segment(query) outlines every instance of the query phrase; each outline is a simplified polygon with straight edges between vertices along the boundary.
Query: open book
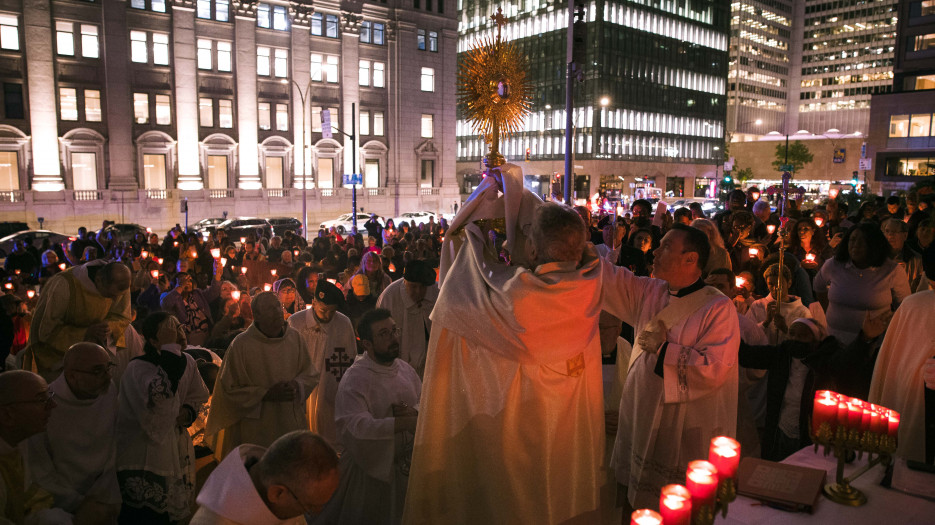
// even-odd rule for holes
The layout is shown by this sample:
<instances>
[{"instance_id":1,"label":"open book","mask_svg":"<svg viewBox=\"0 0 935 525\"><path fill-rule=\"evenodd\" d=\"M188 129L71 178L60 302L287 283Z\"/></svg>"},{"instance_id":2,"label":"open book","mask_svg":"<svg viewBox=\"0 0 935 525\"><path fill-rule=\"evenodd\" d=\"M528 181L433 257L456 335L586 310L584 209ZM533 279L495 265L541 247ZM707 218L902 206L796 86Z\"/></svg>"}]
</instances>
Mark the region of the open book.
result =
<instances>
[{"instance_id":1,"label":"open book","mask_svg":"<svg viewBox=\"0 0 935 525\"><path fill-rule=\"evenodd\" d=\"M738 494L761 500L777 507L792 511L803 511L811 513L825 483L826 474L824 470L791 465L746 456L740 463L737 474L738 486Z\"/></svg>"}]
</instances>

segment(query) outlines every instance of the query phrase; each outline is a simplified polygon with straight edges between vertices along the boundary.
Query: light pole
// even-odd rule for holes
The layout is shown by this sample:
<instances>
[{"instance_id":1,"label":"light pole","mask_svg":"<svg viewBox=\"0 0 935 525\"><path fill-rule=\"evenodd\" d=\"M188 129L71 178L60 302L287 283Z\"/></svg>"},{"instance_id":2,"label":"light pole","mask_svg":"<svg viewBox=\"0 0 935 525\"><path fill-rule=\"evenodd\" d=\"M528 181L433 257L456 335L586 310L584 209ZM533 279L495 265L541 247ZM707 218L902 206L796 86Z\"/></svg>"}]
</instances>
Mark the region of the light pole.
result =
<instances>
[{"instance_id":1,"label":"light pole","mask_svg":"<svg viewBox=\"0 0 935 525\"><path fill-rule=\"evenodd\" d=\"M301 150L302 168L302 215L303 231L306 242L308 241L308 237L307 194L307 172L308 168L306 150L306 130L307 126L306 121L307 107L306 109L307 96L310 92L311 82L309 82L304 92L295 80L290 80L299 93L302 106L302 146ZM287 83L284 79L282 83Z\"/></svg>"},{"instance_id":2,"label":"light pole","mask_svg":"<svg viewBox=\"0 0 935 525\"><path fill-rule=\"evenodd\" d=\"M338 128L332 124L332 130L340 133L351 140L352 146L352 172L351 176L352 188L352 234L357 235L357 205L356 184L355 180L357 164L357 154L356 123L357 119L356 112L356 103L351 103L352 108L351 133L349 134Z\"/></svg>"}]
</instances>

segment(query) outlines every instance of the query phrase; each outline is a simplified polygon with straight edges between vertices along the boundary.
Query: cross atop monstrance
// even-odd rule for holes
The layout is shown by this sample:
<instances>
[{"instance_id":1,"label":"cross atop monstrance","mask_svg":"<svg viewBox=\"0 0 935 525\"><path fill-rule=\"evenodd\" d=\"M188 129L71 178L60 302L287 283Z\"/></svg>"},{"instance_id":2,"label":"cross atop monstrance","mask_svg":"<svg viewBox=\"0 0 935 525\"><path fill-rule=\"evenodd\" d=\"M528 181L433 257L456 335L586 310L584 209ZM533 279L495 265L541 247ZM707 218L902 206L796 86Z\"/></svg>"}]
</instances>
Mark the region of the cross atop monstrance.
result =
<instances>
[{"instance_id":1,"label":"cross atop monstrance","mask_svg":"<svg viewBox=\"0 0 935 525\"><path fill-rule=\"evenodd\" d=\"M499 149L501 137L520 131L530 106L531 85L527 77L526 61L514 45L502 41L502 27L508 20L499 8L490 18L497 27L496 39L484 38L476 48L465 53L459 69L458 78L459 84L458 103L466 119L472 122L474 129L484 138L489 150L484 160L488 169L503 165L506 161Z\"/></svg>"}]
</instances>

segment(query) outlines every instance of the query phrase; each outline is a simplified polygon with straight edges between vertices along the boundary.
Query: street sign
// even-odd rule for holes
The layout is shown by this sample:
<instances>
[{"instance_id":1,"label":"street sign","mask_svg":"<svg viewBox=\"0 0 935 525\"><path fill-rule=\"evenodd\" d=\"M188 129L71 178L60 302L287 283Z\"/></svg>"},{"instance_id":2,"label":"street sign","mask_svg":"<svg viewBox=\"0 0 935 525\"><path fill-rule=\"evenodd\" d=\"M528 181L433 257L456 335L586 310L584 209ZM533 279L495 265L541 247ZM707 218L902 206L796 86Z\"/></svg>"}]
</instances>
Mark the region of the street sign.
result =
<instances>
[{"instance_id":1,"label":"street sign","mask_svg":"<svg viewBox=\"0 0 935 525\"><path fill-rule=\"evenodd\" d=\"M862 158L860 159L859 160L859 170L868 171L872 170L872 159L868 158Z\"/></svg>"},{"instance_id":2,"label":"street sign","mask_svg":"<svg viewBox=\"0 0 935 525\"><path fill-rule=\"evenodd\" d=\"M344 186L358 185L362 185L362 176L361 172L356 174L343 174L342 180Z\"/></svg>"},{"instance_id":3,"label":"street sign","mask_svg":"<svg viewBox=\"0 0 935 525\"><path fill-rule=\"evenodd\" d=\"M780 166L780 171L787 172L792 172L795 166L791 165L785 164Z\"/></svg>"},{"instance_id":4,"label":"street sign","mask_svg":"<svg viewBox=\"0 0 935 525\"><path fill-rule=\"evenodd\" d=\"M861 148L861 156L860 154L861 159L862 159L866 158L866 154L867 146L866 142L863 142Z\"/></svg>"},{"instance_id":5,"label":"street sign","mask_svg":"<svg viewBox=\"0 0 935 525\"><path fill-rule=\"evenodd\" d=\"M321 111L322 127L322 138L332 138L333 136L330 111L329 109L325 109Z\"/></svg>"}]
</instances>

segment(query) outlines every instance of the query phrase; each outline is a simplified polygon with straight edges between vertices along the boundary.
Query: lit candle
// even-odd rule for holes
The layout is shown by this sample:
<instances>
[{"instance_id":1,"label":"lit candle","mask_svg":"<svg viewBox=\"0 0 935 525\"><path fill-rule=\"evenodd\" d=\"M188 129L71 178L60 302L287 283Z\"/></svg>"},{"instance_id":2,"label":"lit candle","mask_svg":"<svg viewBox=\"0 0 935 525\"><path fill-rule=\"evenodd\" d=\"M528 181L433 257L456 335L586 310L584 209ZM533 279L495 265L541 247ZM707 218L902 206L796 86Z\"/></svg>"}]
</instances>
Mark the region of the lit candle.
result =
<instances>
[{"instance_id":1,"label":"lit candle","mask_svg":"<svg viewBox=\"0 0 935 525\"><path fill-rule=\"evenodd\" d=\"M310 304L306 304L305 309L308 310L312 308L312 305Z\"/></svg>"},{"instance_id":2,"label":"lit candle","mask_svg":"<svg viewBox=\"0 0 935 525\"><path fill-rule=\"evenodd\" d=\"M760 193L758 192L752 192L751 195L752 199L754 202L760 199Z\"/></svg>"},{"instance_id":3,"label":"lit candle","mask_svg":"<svg viewBox=\"0 0 935 525\"><path fill-rule=\"evenodd\" d=\"M739 276L735 277L735 286L738 288L742 287L746 284L746 280L742 276Z\"/></svg>"},{"instance_id":4,"label":"lit candle","mask_svg":"<svg viewBox=\"0 0 935 525\"><path fill-rule=\"evenodd\" d=\"M60 270L64 271L66 269L66 265L65 263L61 263L57 266L61 269Z\"/></svg>"},{"instance_id":5,"label":"lit candle","mask_svg":"<svg viewBox=\"0 0 935 525\"><path fill-rule=\"evenodd\" d=\"M869 430L874 433L881 434L886 432L886 428L887 420L876 410L871 410L870 417L870 425Z\"/></svg>"},{"instance_id":6,"label":"lit candle","mask_svg":"<svg viewBox=\"0 0 935 525\"><path fill-rule=\"evenodd\" d=\"M300 250L294 250L293 252L295 257L298 257L300 252L298 251Z\"/></svg>"},{"instance_id":7,"label":"lit candle","mask_svg":"<svg viewBox=\"0 0 935 525\"><path fill-rule=\"evenodd\" d=\"M862 409L862 413L860 425L860 431L868 431L871 429L871 425L873 413L870 409L866 407Z\"/></svg>"},{"instance_id":8,"label":"lit candle","mask_svg":"<svg viewBox=\"0 0 935 525\"><path fill-rule=\"evenodd\" d=\"M839 189L835 188L831 188L829 191L829 195L831 198L832 199L836 199L839 193Z\"/></svg>"},{"instance_id":9,"label":"lit candle","mask_svg":"<svg viewBox=\"0 0 935 525\"><path fill-rule=\"evenodd\" d=\"M21 271L20 269L15 269L14 271L15 275L20 275Z\"/></svg>"},{"instance_id":10,"label":"lit candle","mask_svg":"<svg viewBox=\"0 0 935 525\"><path fill-rule=\"evenodd\" d=\"M151 274L154 279L158 279L159 275L159 271L157 270L153 270L152 269Z\"/></svg>"},{"instance_id":11,"label":"lit candle","mask_svg":"<svg viewBox=\"0 0 935 525\"><path fill-rule=\"evenodd\" d=\"M246 238L245 237L241 237L240 239L240 243L243 244L246 242Z\"/></svg>"},{"instance_id":12,"label":"lit candle","mask_svg":"<svg viewBox=\"0 0 935 525\"><path fill-rule=\"evenodd\" d=\"M5 283L4 287L8 290L12 290L13 288L13 284L11 283Z\"/></svg>"},{"instance_id":13,"label":"lit candle","mask_svg":"<svg viewBox=\"0 0 935 525\"><path fill-rule=\"evenodd\" d=\"M271 286L269 283L265 283L263 287L264 291L270 291L272 287Z\"/></svg>"},{"instance_id":14,"label":"lit candle","mask_svg":"<svg viewBox=\"0 0 935 525\"><path fill-rule=\"evenodd\" d=\"M211 251L211 254L214 259L218 259L220 256L220 249L218 248L213 248L209 251Z\"/></svg>"},{"instance_id":15,"label":"lit candle","mask_svg":"<svg viewBox=\"0 0 935 525\"><path fill-rule=\"evenodd\" d=\"M162 258L157 258L157 263L161 266L163 265L164 259Z\"/></svg>"},{"instance_id":16,"label":"lit candle","mask_svg":"<svg viewBox=\"0 0 935 525\"><path fill-rule=\"evenodd\" d=\"M724 436L719 436L712 439L710 443L708 461L715 466L719 474L719 478L726 479L733 478L739 465L740 453L740 446L739 442L731 438Z\"/></svg>"},{"instance_id":17,"label":"lit candle","mask_svg":"<svg viewBox=\"0 0 935 525\"><path fill-rule=\"evenodd\" d=\"M770 225L767 225L767 231L770 235L774 233L776 230L776 226L772 224L768 224Z\"/></svg>"},{"instance_id":18,"label":"lit candle","mask_svg":"<svg viewBox=\"0 0 935 525\"><path fill-rule=\"evenodd\" d=\"M671 484L662 488L660 499L659 512L665 525L690 525L691 521L691 493L684 486L676 484Z\"/></svg>"},{"instance_id":19,"label":"lit candle","mask_svg":"<svg viewBox=\"0 0 935 525\"><path fill-rule=\"evenodd\" d=\"M145 259L148 258L149 254L149 252L145 250L141 251L141 258Z\"/></svg>"},{"instance_id":20,"label":"lit candle","mask_svg":"<svg viewBox=\"0 0 935 525\"><path fill-rule=\"evenodd\" d=\"M807 253L805 256L805 261L807 262L814 263L816 260L816 255L813 253Z\"/></svg>"},{"instance_id":21,"label":"lit candle","mask_svg":"<svg viewBox=\"0 0 935 525\"><path fill-rule=\"evenodd\" d=\"M275 277L277 274L277 268L276 270L275 268L270 270L271 275Z\"/></svg>"},{"instance_id":22,"label":"lit candle","mask_svg":"<svg viewBox=\"0 0 935 525\"><path fill-rule=\"evenodd\" d=\"M686 477L686 484L687 488L691 494L692 503L692 507L696 513L702 506L713 505L716 495L718 480L718 473L716 467L708 461L700 460L689 462Z\"/></svg>"},{"instance_id":23,"label":"lit candle","mask_svg":"<svg viewBox=\"0 0 935 525\"><path fill-rule=\"evenodd\" d=\"M238 290L233 290L231 293L231 298L235 301L239 301L241 297L241 292Z\"/></svg>"},{"instance_id":24,"label":"lit candle","mask_svg":"<svg viewBox=\"0 0 935 525\"><path fill-rule=\"evenodd\" d=\"M888 420L887 433L890 437L896 438L898 434L898 429L900 421L900 414L894 411L890 411L888 416Z\"/></svg>"},{"instance_id":25,"label":"lit candle","mask_svg":"<svg viewBox=\"0 0 935 525\"><path fill-rule=\"evenodd\" d=\"M35 297L36 293L34 290L27 290L26 294L29 299L31 299Z\"/></svg>"},{"instance_id":26,"label":"lit candle","mask_svg":"<svg viewBox=\"0 0 935 525\"><path fill-rule=\"evenodd\" d=\"M634 511L631 515L631 525L661 525L663 522L661 515L658 513L649 509L642 509Z\"/></svg>"},{"instance_id":27,"label":"lit candle","mask_svg":"<svg viewBox=\"0 0 935 525\"><path fill-rule=\"evenodd\" d=\"M838 412L838 401L835 393L827 390L821 390L816 392L814 400L812 421L813 427L813 432L816 432L822 423L827 422L833 429L836 423Z\"/></svg>"},{"instance_id":28,"label":"lit candle","mask_svg":"<svg viewBox=\"0 0 935 525\"><path fill-rule=\"evenodd\" d=\"M847 402L848 407L847 424L848 429L859 429L863 412L862 401L855 398L850 398Z\"/></svg>"},{"instance_id":29,"label":"lit candle","mask_svg":"<svg viewBox=\"0 0 935 525\"><path fill-rule=\"evenodd\" d=\"M220 263L222 268L226 266L227 264L227 259L222 257L221 259L220 257Z\"/></svg>"},{"instance_id":30,"label":"lit candle","mask_svg":"<svg viewBox=\"0 0 935 525\"><path fill-rule=\"evenodd\" d=\"M246 274L248 269L246 268L248 267L241 267L241 272L242 274Z\"/></svg>"},{"instance_id":31,"label":"lit candle","mask_svg":"<svg viewBox=\"0 0 935 525\"><path fill-rule=\"evenodd\" d=\"M822 217L816 217L814 220L815 223L819 228L822 227L824 220Z\"/></svg>"},{"instance_id":32,"label":"lit candle","mask_svg":"<svg viewBox=\"0 0 935 525\"><path fill-rule=\"evenodd\" d=\"M847 428L848 416L848 404L844 401L839 399L837 407L837 425L843 427Z\"/></svg>"},{"instance_id":33,"label":"lit candle","mask_svg":"<svg viewBox=\"0 0 935 525\"><path fill-rule=\"evenodd\" d=\"M191 256L192 258L196 258L198 257L197 253L193 248L191 252Z\"/></svg>"},{"instance_id":34,"label":"lit candle","mask_svg":"<svg viewBox=\"0 0 935 525\"><path fill-rule=\"evenodd\" d=\"M177 247L179 243L176 240L173 244L174 247Z\"/></svg>"},{"instance_id":35,"label":"lit candle","mask_svg":"<svg viewBox=\"0 0 935 525\"><path fill-rule=\"evenodd\" d=\"M389 263L388 271L391 272L396 272L396 268L394 264L393 263Z\"/></svg>"},{"instance_id":36,"label":"lit candle","mask_svg":"<svg viewBox=\"0 0 935 525\"><path fill-rule=\"evenodd\" d=\"M749 254L751 257L755 257L758 255L759 251L757 248L752 247L750 248L749 249Z\"/></svg>"}]
</instances>

